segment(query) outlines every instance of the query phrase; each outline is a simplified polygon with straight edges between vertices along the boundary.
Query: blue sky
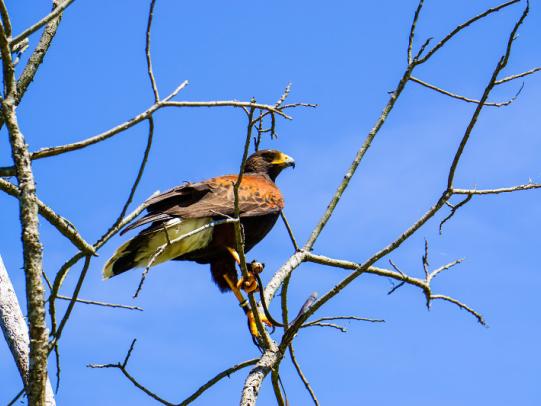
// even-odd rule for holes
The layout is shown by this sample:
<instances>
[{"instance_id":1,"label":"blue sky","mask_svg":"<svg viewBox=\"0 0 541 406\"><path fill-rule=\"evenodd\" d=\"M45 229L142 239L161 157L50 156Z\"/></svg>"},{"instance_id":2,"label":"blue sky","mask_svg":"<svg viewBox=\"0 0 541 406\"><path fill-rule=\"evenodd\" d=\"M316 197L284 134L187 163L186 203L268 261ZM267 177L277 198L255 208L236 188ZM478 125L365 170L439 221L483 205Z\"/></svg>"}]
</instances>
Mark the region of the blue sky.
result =
<instances>
[{"instance_id":1,"label":"blue sky","mask_svg":"<svg viewBox=\"0 0 541 406\"><path fill-rule=\"evenodd\" d=\"M532 191L503 196L475 198L457 213L439 237L437 225L448 212L444 211L389 257L407 273L421 277L424 237L430 242L431 266L437 267L460 257L466 261L434 281L435 292L455 296L484 314L490 327L482 328L471 316L447 303L435 303L428 313L420 291L406 286L388 297L389 281L364 275L320 310L320 315L354 315L386 319L386 324L346 323L347 335L328 329L306 329L297 337L297 355L322 404L438 405L534 405L539 403L541 318L538 311L540 192ZM278 181L286 199L286 212L298 239L304 243L404 69L409 26L416 1L344 2L188 2L157 0L152 40L154 69L162 97L187 78L191 83L176 100L256 100L267 103L276 101L289 81L293 84L290 100L319 103L317 110L295 110L293 122L278 121L278 141L265 140L264 146L279 149L296 158L297 169L283 173ZM258 356L232 294L222 295L210 281L208 267L190 263L168 263L153 269L138 300L131 299L139 279L139 272L128 273L105 283L101 279L101 266L124 238L114 237L93 262L80 297L142 306L144 313L77 305L61 341L63 379L57 403L85 405L155 404L114 370L89 370L87 364L122 360L132 338L138 338L129 369L139 380L170 401L180 401L216 373L237 362ZM153 100L146 73L144 39L148 6L147 1L78 1L69 8L49 53L18 111L21 127L32 150L79 140L107 129L146 109ZM437 200L445 185L449 164L474 108L410 83L362 164L315 248L317 253L361 262L401 233ZM40 199L72 221L89 241L97 239L118 215L134 178L146 141L146 123L91 148L34 163ZM241 110L225 109L163 109L155 115L155 143L133 207L157 189L163 190L186 180L198 180L238 170L246 123ZM456 187L501 187L541 180L539 99L541 80L530 76L518 100L507 108L485 109L466 149L456 176ZM479 99L522 6L514 6L466 30L417 72L417 76L452 91ZM461 22L498 2L457 0L452 2L427 1L419 23L416 47L429 36L439 38ZM0 251L22 301L25 294L16 200L0 194ZM513 74L541 64L539 2L532 1L530 16L522 28L506 73ZM296 270L289 290L293 310L299 307L312 291L325 292L347 274L342 270L307 264ZM266 263L265 281L292 252L284 227L279 223L267 238L248 255ZM76 250L43 220L44 268L51 276ZM43 0L7 1L16 34L48 12L49 2ZM247 369L222 382L199 399L201 405L236 404ZM21 388L20 380L6 345L0 345L0 403L5 403ZM292 406L311 403L288 361L280 368ZM518 91L520 81L499 88L493 98L504 101ZM5 130L0 138L0 166L11 163ZM259 400L262 405L275 404L270 383L266 381ZM62 292L69 295L80 268L73 268Z\"/></svg>"}]
</instances>

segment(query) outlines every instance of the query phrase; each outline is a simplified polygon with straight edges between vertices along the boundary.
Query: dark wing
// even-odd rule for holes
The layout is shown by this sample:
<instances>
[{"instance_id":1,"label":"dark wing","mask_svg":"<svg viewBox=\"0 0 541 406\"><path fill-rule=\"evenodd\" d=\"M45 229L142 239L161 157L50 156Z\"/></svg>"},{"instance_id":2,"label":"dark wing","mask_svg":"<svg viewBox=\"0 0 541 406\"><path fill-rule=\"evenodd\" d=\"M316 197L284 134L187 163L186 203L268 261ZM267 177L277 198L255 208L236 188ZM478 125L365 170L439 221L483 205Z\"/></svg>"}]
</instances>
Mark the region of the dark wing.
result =
<instances>
[{"instance_id":1,"label":"dark wing","mask_svg":"<svg viewBox=\"0 0 541 406\"><path fill-rule=\"evenodd\" d=\"M150 199L146 203L147 214L124 229L122 233L147 223L155 223L160 224L174 218L228 217L234 215L234 190L233 186L237 179L237 175L228 175L196 183L189 183L174 188ZM284 207L283 199L280 191L272 181L264 175L246 174L243 178L239 191L239 210L242 217L258 216L278 212Z\"/></svg>"},{"instance_id":2,"label":"dark wing","mask_svg":"<svg viewBox=\"0 0 541 406\"><path fill-rule=\"evenodd\" d=\"M121 235L132 229L136 228L142 225L153 222L161 222L169 220L173 217L166 212L173 207L184 207L192 205L199 201L211 190L209 186L206 182L200 182L198 183L188 183L178 186L151 198L144 202L147 213L145 216L133 222L121 231Z\"/></svg>"}]
</instances>

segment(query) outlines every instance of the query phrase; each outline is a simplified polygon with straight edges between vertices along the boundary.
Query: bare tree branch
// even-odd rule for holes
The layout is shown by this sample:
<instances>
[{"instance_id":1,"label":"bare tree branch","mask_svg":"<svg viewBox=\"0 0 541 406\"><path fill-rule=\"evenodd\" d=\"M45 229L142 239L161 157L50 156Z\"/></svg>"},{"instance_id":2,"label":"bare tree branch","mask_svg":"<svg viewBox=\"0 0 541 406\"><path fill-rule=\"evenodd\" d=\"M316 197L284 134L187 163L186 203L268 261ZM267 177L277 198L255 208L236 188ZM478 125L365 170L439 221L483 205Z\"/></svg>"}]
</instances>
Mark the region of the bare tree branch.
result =
<instances>
[{"instance_id":1,"label":"bare tree branch","mask_svg":"<svg viewBox=\"0 0 541 406\"><path fill-rule=\"evenodd\" d=\"M303 383L311 398L316 406L319 406L319 402L315 393L308 380L304 374L296 358L293 346L291 343L288 348L289 348L289 352L291 360L296 370L299 377Z\"/></svg>"},{"instance_id":2,"label":"bare tree branch","mask_svg":"<svg viewBox=\"0 0 541 406\"><path fill-rule=\"evenodd\" d=\"M65 262L56 275L48 301L49 301L49 313L51 320L51 334L54 338L57 329L55 303L56 297L70 269L83 258L85 257L85 253L79 252L67 261ZM127 216L118 218L104 235L98 239L96 243L93 245L96 251L100 249L106 242L122 229L125 225L129 223L134 219L145 209L145 205L141 204ZM156 192L148 198L150 198L156 195L158 193ZM59 341L55 340L55 344Z\"/></svg>"},{"instance_id":3,"label":"bare tree branch","mask_svg":"<svg viewBox=\"0 0 541 406\"><path fill-rule=\"evenodd\" d=\"M374 323L382 323L386 321L382 319L362 318L364 317L352 316L330 316L328 317L322 317L304 324L302 327L308 327L317 323L320 323L326 321L347 320L360 321L364 321Z\"/></svg>"},{"instance_id":4,"label":"bare tree branch","mask_svg":"<svg viewBox=\"0 0 541 406\"><path fill-rule=\"evenodd\" d=\"M493 189L463 189L453 188L453 194L474 195L484 195L493 194L508 193L512 192L528 190L537 189L541 188L541 184L531 183L520 185L510 187Z\"/></svg>"},{"instance_id":5,"label":"bare tree branch","mask_svg":"<svg viewBox=\"0 0 541 406\"><path fill-rule=\"evenodd\" d=\"M280 378L278 370L279 365L277 365L275 370L272 372L271 376L273 389L277 403L278 406L286 406L287 403L288 405L287 398L284 393L284 395L282 395L282 391L280 387ZM285 396L285 401L284 399Z\"/></svg>"},{"instance_id":6,"label":"bare tree branch","mask_svg":"<svg viewBox=\"0 0 541 406\"><path fill-rule=\"evenodd\" d=\"M518 74L508 76L504 78L500 79L495 82L496 86L513 80L519 78L527 76L535 73L539 71L541 71L541 67L537 67Z\"/></svg>"},{"instance_id":7,"label":"bare tree branch","mask_svg":"<svg viewBox=\"0 0 541 406\"><path fill-rule=\"evenodd\" d=\"M458 203L454 205L448 202L445 203L451 208L451 210L448 216L447 216L440 222L439 227L439 233L441 236L443 226L446 222L452 218L458 209L465 205L471 200L472 196L470 193L465 199Z\"/></svg>"},{"instance_id":8,"label":"bare tree branch","mask_svg":"<svg viewBox=\"0 0 541 406\"><path fill-rule=\"evenodd\" d=\"M30 345L27 325L20 307L17 297L1 256L0 257L0 326L17 366L24 385L28 387L29 361L29 349ZM47 379L46 384L45 405L50 406L55 406L54 394L49 380Z\"/></svg>"},{"instance_id":9,"label":"bare tree branch","mask_svg":"<svg viewBox=\"0 0 541 406\"><path fill-rule=\"evenodd\" d=\"M409 64L397 86L396 90L392 92L388 101L377 121L366 137L361 147L357 152L352 163L343 178L331 200L325 212L314 229L309 239L304 247L305 250L311 250L321 232L329 220L335 208L339 201L367 151L370 147L373 140L385 122L389 114L393 108L398 98L404 89L412 73L414 65Z\"/></svg>"},{"instance_id":10,"label":"bare tree branch","mask_svg":"<svg viewBox=\"0 0 541 406\"><path fill-rule=\"evenodd\" d=\"M457 166L467 143L479 116L494 86L499 74L506 66L510 55L513 43L516 38L516 34L529 12L529 6L528 2L525 8L519 19L516 23L508 38L505 54L500 58L484 91L479 103L476 108L461 141L450 168L447 186L449 190L453 188L453 182ZM507 4L515 3L513 2Z\"/></svg>"},{"instance_id":11,"label":"bare tree branch","mask_svg":"<svg viewBox=\"0 0 541 406\"><path fill-rule=\"evenodd\" d=\"M277 108L273 106L269 105L262 104L249 102L244 102L233 100L228 100L224 101L168 101L162 102L163 106L176 107L224 107L251 108L263 110L276 114L288 120L292 120L292 117L288 115L283 112L283 108Z\"/></svg>"},{"instance_id":12,"label":"bare tree branch","mask_svg":"<svg viewBox=\"0 0 541 406\"><path fill-rule=\"evenodd\" d=\"M300 249L294 235L292 230L283 210L279 213L283 221L291 241L294 249L295 251L299 251Z\"/></svg>"},{"instance_id":13,"label":"bare tree branch","mask_svg":"<svg viewBox=\"0 0 541 406\"><path fill-rule=\"evenodd\" d=\"M456 94L450 92L438 87L412 76L410 80L423 86L440 93L456 99L471 103L479 104L480 101ZM510 99L506 101L502 102L487 102L483 105L487 106L501 107L510 105L514 100L515 102L523 87L522 85L518 92Z\"/></svg>"},{"instance_id":14,"label":"bare tree branch","mask_svg":"<svg viewBox=\"0 0 541 406\"><path fill-rule=\"evenodd\" d=\"M11 37L12 33L12 27L10 18L9 13L5 4L4 0L0 0L0 15L2 22L3 29L7 38L9 39Z\"/></svg>"},{"instance_id":15,"label":"bare tree branch","mask_svg":"<svg viewBox=\"0 0 541 406\"><path fill-rule=\"evenodd\" d=\"M460 32L474 23L486 17L491 14L495 13L507 7L520 2L520 0L513 0L501 4L495 7L488 9L485 11L457 26L450 32L439 42L423 57L419 59L419 63L423 63L436 53L440 49L450 40L456 36Z\"/></svg>"},{"instance_id":16,"label":"bare tree branch","mask_svg":"<svg viewBox=\"0 0 541 406\"><path fill-rule=\"evenodd\" d=\"M148 73L151 84L152 89L154 94L155 102L158 103L160 99L157 85L155 77L153 71L152 67L151 48L151 31L153 16L154 9L156 0L151 0L149 13L148 18L146 34L146 44L145 49Z\"/></svg>"},{"instance_id":17,"label":"bare tree branch","mask_svg":"<svg viewBox=\"0 0 541 406\"><path fill-rule=\"evenodd\" d=\"M126 378L128 378L135 386L160 403L170 406L184 406L191 403L204 393L204 392L224 378L248 366L253 365L259 360L255 359L251 359L235 365L219 373L200 387L191 395L184 400L177 404L168 401L162 398L138 382L127 370L127 365L133 351L136 339L133 339L127 354L122 363L118 362L113 364L90 364L86 367L97 369L110 368L116 368L120 370Z\"/></svg>"},{"instance_id":18,"label":"bare tree branch","mask_svg":"<svg viewBox=\"0 0 541 406\"><path fill-rule=\"evenodd\" d=\"M410 66L413 62L412 51L415 34L416 27L422 7L423 7L424 0L420 0L414 15L413 21L411 25L410 30L408 41L407 58L407 62Z\"/></svg>"},{"instance_id":19,"label":"bare tree branch","mask_svg":"<svg viewBox=\"0 0 541 406\"><path fill-rule=\"evenodd\" d=\"M131 310L143 311L144 309L140 307L120 304L110 303L99 301L84 299L78 298L74 300L79 303L94 305L105 307L116 308ZM57 295L56 298L63 300L71 301L74 299L67 296L61 295Z\"/></svg>"},{"instance_id":20,"label":"bare tree branch","mask_svg":"<svg viewBox=\"0 0 541 406\"><path fill-rule=\"evenodd\" d=\"M352 275L357 274L357 276L364 272L377 275L391 278L419 288L424 292L428 302L433 299L443 299L442 295L434 295L431 290L430 283L433 277L457 264L463 260L456 260L435 270L424 280L412 277L400 272L393 271L373 266L367 266L363 264L359 264L349 261L334 259L319 255L308 253L306 256L306 260L324 265L354 270L354 272L344 280L350 279ZM456 299L445 296L446 300L462 308L466 309L477 318L480 323L485 324L483 317L478 317L479 313L473 310ZM319 303L327 299L327 293L307 311L301 320L305 320L307 316L314 313L323 303ZM334 292L336 289L341 290L344 286L342 281L329 292ZM303 324L298 324L299 328ZM293 331L294 327L289 330Z\"/></svg>"},{"instance_id":21,"label":"bare tree branch","mask_svg":"<svg viewBox=\"0 0 541 406\"><path fill-rule=\"evenodd\" d=\"M431 295L430 298L431 300L438 299L444 300L452 303L465 310L471 314L477 319L480 324L486 326L486 323L482 315L474 310L470 307L455 299L451 297L443 295Z\"/></svg>"},{"instance_id":22,"label":"bare tree branch","mask_svg":"<svg viewBox=\"0 0 541 406\"><path fill-rule=\"evenodd\" d=\"M9 46L13 47L22 41L45 25L60 16L63 12L74 0L64 0L64 2L58 4L58 5L53 11L43 18L25 30L20 34L12 39Z\"/></svg>"},{"instance_id":23,"label":"bare tree branch","mask_svg":"<svg viewBox=\"0 0 541 406\"><path fill-rule=\"evenodd\" d=\"M16 103L17 87L14 68L9 43L4 31L0 29L0 51L2 58L4 89L4 97L2 101L2 114L7 125L12 157L20 191L19 206L22 235L27 306L28 310L30 346L28 382L26 390L30 405L44 404L45 398L47 375L47 326L45 320L44 295L44 288L41 277L42 271L42 247L39 234L38 219L38 208L35 183L28 148L23 134L20 129L15 111Z\"/></svg>"},{"instance_id":24,"label":"bare tree branch","mask_svg":"<svg viewBox=\"0 0 541 406\"><path fill-rule=\"evenodd\" d=\"M175 96L179 92L187 86L188 81L184 81L180 86L175 89L172 93L160 102L154 104L142 113L123 123L109 130L81 141L74 143L60 146L44 148L36 152L32 153L32 160L44 158L61 154L68 152L74 151L105 140L128 129L148 118L157 110L165 106L166 101Z\"/></svg>"}]
</instances>

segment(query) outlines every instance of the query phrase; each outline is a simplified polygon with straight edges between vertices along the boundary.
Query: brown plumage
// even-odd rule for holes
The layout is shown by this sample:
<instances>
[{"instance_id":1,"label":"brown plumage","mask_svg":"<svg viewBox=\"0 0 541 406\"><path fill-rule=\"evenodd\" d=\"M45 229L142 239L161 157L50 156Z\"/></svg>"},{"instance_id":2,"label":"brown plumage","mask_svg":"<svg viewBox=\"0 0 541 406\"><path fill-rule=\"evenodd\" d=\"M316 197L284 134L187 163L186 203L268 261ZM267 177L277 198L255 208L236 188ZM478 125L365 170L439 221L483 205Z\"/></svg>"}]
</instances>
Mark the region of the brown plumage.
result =
<instances>
[{"instance_id":1,"label":"brown plumage","mask_svg":"<svg viewBox=\"0 0 541 406\"><path fill-rule=\"evenodd\" d=\"M124 229L122 233L146 224L151 224L133 238L119 247L111 259L107 261L102 274L106 279L136 267L146 267L161 246L166 249L152 261L154 265L170 260L188 260L203 264L210 264L212 278L222 291L231 289L223 275L228 276L231 281L237 282L234 251L236 245L233 224L229 223L207 228L200 232L175 242L175 239L215 221L234 216L234 195L233 186L239 175L226 175L200 182L183 184L150 199L146 203L147 214ZM294 166L294 160L277 150L262 150L250 156L246 162L245 171L239 190L239 204L241 223L244 229L246 253L252 248L271 230L284 206L282 194L274 182L280 171L289 166Z\"/></svg>"}]
</instances>

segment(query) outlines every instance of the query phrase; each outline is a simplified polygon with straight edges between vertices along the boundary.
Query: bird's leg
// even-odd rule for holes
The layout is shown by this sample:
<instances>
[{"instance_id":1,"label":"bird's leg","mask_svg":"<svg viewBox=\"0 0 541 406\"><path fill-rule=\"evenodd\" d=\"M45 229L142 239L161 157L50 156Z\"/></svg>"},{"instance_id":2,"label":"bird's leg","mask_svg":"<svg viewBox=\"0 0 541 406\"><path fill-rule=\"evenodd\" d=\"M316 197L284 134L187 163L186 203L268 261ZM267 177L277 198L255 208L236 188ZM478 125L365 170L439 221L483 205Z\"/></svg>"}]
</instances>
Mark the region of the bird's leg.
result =
<instances>
[{"instance_id":1,"label":"bird's leg","mask_svg":"<svg viewBox=\"0 0 541 406\"><path fill-rule=\"evenodd\" d=\"M242 288L246 293L251 293L257 290L258 285L256 280L248 266L248 274L245 279L242 275L236 285L238 289ZM226 247L229 252L232 256L237 264L241 266L240 256L236 250L230 247Z\"/></svg>"},{"instance_id":2,"label":"bird's leg","mask_svg":"<svg viewBox=\"0 0 541 406\"><path fill-rule=\"evenodd\" d=\"M243 296L240 290L241 288L247 292L248 294L254 292L258 287L257 281L254 275L254 272L261 273L265 265L255 261L252 261L248 266L248 276L245 280L242 276L236 285L226 274L224 277L228 285L233 292L247 316L250 330L253 336L259 337L259 333L255 322L255 318L252 311L248 305L247 301ZM236 263L240 266L240 258L238 252L232 248L226 247L227 249L233 257ZM274 326L267 318L264 313L259 312L259 317L261 322L269 326Z\"/></svg>"},{"instance_id":3,"label":"bird's leg","mask_svg":"<svg viewBox=\"0 0 541 406\"><path fill-rule=\"evenodd\" d=\"M252 336L256 337L260 337L260 335L256 325L255 318L247 300L243 296L240 290L235 283L231 280L227 274L223 275L223 276L227 283L230 288L233 292L239 302L240 307L242 308L248 319L249 328ZM268 324L268 320L260 312L260 320L266 324Z\"/></svg>"}]
</instances>

